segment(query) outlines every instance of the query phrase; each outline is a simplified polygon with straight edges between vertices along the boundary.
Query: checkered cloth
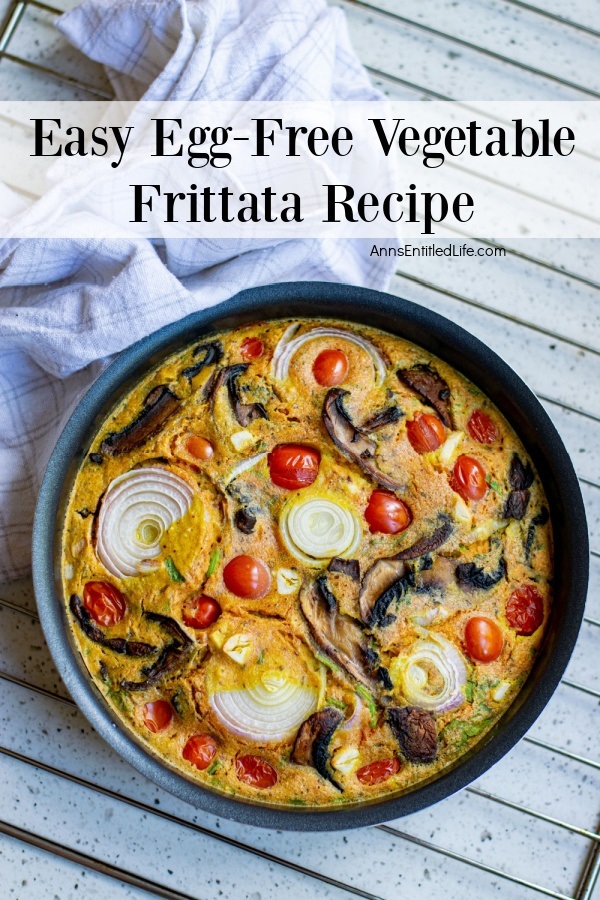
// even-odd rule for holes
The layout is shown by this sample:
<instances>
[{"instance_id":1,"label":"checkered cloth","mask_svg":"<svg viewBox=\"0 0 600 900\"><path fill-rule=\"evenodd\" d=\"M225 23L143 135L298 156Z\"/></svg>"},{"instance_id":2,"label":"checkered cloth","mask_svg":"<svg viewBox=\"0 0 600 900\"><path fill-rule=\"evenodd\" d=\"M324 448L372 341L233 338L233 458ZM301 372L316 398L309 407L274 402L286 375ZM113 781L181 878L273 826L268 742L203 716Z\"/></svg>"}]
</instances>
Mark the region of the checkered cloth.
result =
<instances>
[{"instance_id":1,"label":"checkered cloth","mask_svg":"<svg viewBox=\"0 0 600 900\"><path fill-rule=\"evenodd\" d=\"M170 322L230 297L242 288L285 280L337 280L384 288L393 262L368 257L372 242L356 240L253 241L249 240L168 240L162 244L129 240L18 240L6 238L0 244L0 580L9 580L26 573L30 564L31 528L36 496L48 456L60 430L79 398L115 354L136 340ZM371 86L350 45L342 12L329 7L321 0L149 0L88 0L59 19L58 28L85 54L104 65L119 100L199 100L377 100L381 97ZM0 184L0 218L23 211L23 202Z\"/></svg>"}]
</instances>

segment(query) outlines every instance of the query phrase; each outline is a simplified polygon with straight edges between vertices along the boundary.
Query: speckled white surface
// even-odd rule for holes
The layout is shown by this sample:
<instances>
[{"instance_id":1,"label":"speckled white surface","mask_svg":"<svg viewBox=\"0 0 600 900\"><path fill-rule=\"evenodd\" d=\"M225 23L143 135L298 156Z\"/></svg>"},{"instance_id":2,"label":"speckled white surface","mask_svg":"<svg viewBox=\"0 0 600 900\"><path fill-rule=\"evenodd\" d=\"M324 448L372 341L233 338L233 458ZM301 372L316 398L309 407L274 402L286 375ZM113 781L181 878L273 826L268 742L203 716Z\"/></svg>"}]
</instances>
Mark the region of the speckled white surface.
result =
<instances>
[{"instance_id":1,"label":"speckled white surface","mask_svg":"<svg viewBox=\"0 0 600 900\"><path fill-rule=\"evenodd\" d=\"M2 680L0 694L0 743L25 755L185 819L391 900L396 898L533 897L537 894L374 829L322 836L275 833L242 826L199 813L153 786L124 763L98 738L78 711ZM0 759L0 818L33 832L201 899L270 900L286 896L301 899L344 896L342 891L160 818L2 755ZM402 831L572 896L590 846L586 839L464 791L429 810L394 823ZM574 91L344 3L356 47L366 64L454 97L570 99L578 96ZM514 257L503 259L402 259L401 271L600 350L600 309L597 291ZM569 80L600 89L597 44L590 37L501 2L490 0L430 0L423 4L380 0L381 6L488 47ZM600 356L467 305L398 275L391 290L439 311L468 328L502 356L542 395L600 416ZM599 771L523 742L478 782L480 788L593 831L599 823ZM21 900L142 897L148 894L7 838L0 838L0 897ZM597 699L562 685L530 734L598 761L600 728ZM62 694L64 690L51 663L38 623L0 606L0 670ZM28 29L20 28L11 49L94 84L101 83L97 69L64 46L52 30L47 14L28 15ZM563 436L581 477L600 483L600 423L547 402L546 408ZM516 249L599 281L598 249L589 242L522 242ZM0 96L15 99L86 97L4 61L0 65ZM585 624L567 676L597 690L600 679L599 629ZM544 8L599 29L597 0L544 0ZM600 489L583 484L593 547L600 552ZM600 558L593 557L588 614L600 619ZM2 588L0 596L34 609L35 603L28 582ZM385 88L398 97L415 98L415 93L386 81ZM0 16L9 5L0 0Z\"/></svg>"}]
</instances>

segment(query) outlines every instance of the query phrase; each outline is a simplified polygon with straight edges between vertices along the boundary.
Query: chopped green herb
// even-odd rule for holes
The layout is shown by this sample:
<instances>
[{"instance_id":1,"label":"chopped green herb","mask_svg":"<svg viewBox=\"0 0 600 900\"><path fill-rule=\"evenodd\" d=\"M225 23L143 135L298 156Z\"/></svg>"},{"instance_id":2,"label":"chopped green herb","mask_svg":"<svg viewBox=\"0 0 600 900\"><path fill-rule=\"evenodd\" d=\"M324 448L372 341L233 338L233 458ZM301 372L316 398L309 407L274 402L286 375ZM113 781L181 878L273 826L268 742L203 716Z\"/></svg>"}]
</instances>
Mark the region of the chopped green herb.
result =
<instances>
[{"instance_id":1,"label":"chopped green herb","mask_svg":"<svg viewBox=\"0 0 600 900\"><path fill-rule=\"evenodd\" d=\"M167 571L172 581L177 583L181 583L185 582L185 578L183 576L179 571L176 566L172 558L170 556L165 559L164 564Z\"/></svg>"},{"instance_id":2,"label":"chopped green herb","mask_svg":"<svg viewBox=\"0 0 600 900\"><path fill-rule=\"evenodd\" d=\"M465 687L465 698L467 702L472 703L474 698L474 693L477 682L475 680L469 679Z\"/></svg>"},{"instance_id":3,"label":"chopped green herb","mask_svg":"<svg viewBox=\"0 0 600 900\"><path fill-rule=\"evenodd\" d=\"M326 705L330 705L344 711L346 710L347 706L344 702L332 697L326 697Z\"/></svg>"},{"instance_id":4,"label":"chopped green herb","mask_svg":"<svg viewBox=\"0 0 600 900\"><path fill-rule=\"evenodd\" d=\"M499 483L490 475L486 475L486 481L490 486L494 492L498 493L501 497L505 494Z\"/></svg>"},{"instance_id":5,"label":"chopped green herb","mask_svg":"<svg viewBox=\"0 0 600 900\"><path fill-rule=\"evenodd\" d=\"M369 691L362 685L356 685L355 690L357 694L366 704L369 710L371 717L371 721L370 723L372 728L376 727L378 720L378 713L377 706L373 697Z\"/></svg>"},{"instance_id":6,"label":"chopped green herb","mask_svg":"<svg viewBox=\"0 0 600 900\"><path fill-rule=\"evenodd\" d=\"M476 724L459 719L454 719L445 726L441 733L442 737L447 744L454 744L459 749L463 749L469 739L478 735L492 722L492 719L485 719Z\"/></svg>"},{"instance_id":7,"label":"chopped green herb","mask_svg":"<svg viewBox=\"0 0 600 900\"><path fill-rule=\"evenodd\" d=\"M303 806L307 805L307 801L303 799L299 798L291 798L289 802L291 805L298 806Z\"/></svg>"},{"instance_id":8,"label":"chopped green herb","mask_svg":"<svg viewBox=\"0 0 600 900\"><path fill-rule=\"evenodd\" d=\"M216 570L221 558L221 551L219 547L215 547L212 552L210 558L209 563L206 574L207 578L211 576Z\"/></svg>"},{"instance_id":9,"label":"chopped green herb","mask_svg":"<svg viewBox=\"0 0 600 900\"><path fill-rule=\"evenodd\" d=\"M221 764L218 760L214 760L207 769L207 773L210 775L214 775L220 766Z\"/></svg>"},{"instance_id":10,"label":"chopped green herb","mask_svg":"<svg viewBox=\"0 0 600 900\"><path fill-rule=\"evenodd\" d=\"M337 674L341 673L341 668L326 656L317 652L315 655L318 661L335 673Z\"/></svg>"},{"instance_id":11,"label":"chopped green herb","mask_svg":"<svg viewBox=\"0 0 600 900\"><path fill-rule=\"evenodd\" d=\"M264 651L261 650L257 659L257 663L261 665L264 661L265 656Z\"/></svg>"}]
</instances>

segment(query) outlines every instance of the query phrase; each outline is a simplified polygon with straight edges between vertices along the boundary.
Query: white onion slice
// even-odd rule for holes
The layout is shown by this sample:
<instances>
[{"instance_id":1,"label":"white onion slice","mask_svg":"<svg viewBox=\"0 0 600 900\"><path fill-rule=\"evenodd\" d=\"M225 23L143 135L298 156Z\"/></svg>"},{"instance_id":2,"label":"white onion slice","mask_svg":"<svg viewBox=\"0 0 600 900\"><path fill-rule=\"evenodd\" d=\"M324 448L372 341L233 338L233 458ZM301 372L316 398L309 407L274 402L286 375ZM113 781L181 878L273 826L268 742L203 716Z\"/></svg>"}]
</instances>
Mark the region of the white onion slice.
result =
<instances>
[{"instance_id":1,"label":"white onion slice","mask_svg":"<svg viewBox=\"0 0 600 900\"><path fill-rule=\"evenodd\" d=\"M223 484L227 485L241 474L257 465L261 460L267 456L267 452L265 451L248 458L240 462L233 468L225 479Z\"/></svg>"},{"instance_id":2,"label":"white onion slice","mask_svg":"<svg viewBox=\"0 0 600 900\"><path fill-rule=\"evenodd\" d=\"M114 479L109 485L103 499L98 518L96 540L96 552L99 559L111 574L119 578L132 576L148 571L147 561L156 558L161 552L161 541L168 528L188 511L193 499L193 490L186 481L166 468L155 466L149 466L132 470Z\"/></svg>"},{"instance_id":3,"label":"white onion slice","mask_svg":"<svg viewBox=\"0 0 600 900\"><path fill-rule=\"evenodd\" d=\"M361 348L369 355L374 367L376 385L382 385L386 375L386 368L384 359L380 351L369 341L354 333L343 329L331 327L317 327L294 338L293 336L300 325L294 324L287 329L280 339L274 352L272 364L274 377L278 380L283 380L288 377L290 364L293 356L304 344L315 339L323 337L341 338Z\"/></svg>"},{"instance_id":4,"label":"white onion slice","mask_svg":"<svg viewBox=\"0 0 600 900\"><path fill-rule=\"evenodd\" d=\"M317 709L317 695L315 691L288 680L283 675L264 675L262 682L251 688L217 692L210 697L211 706L222 723L229 731L241 737L261 743L281 741L295 733L304 720Z\"/></svg>"},{"instance_id":5,"label":"white onion slice","mask_svg":"<svg viewBox=\"0 0 600 900\"><path fill-rule=\"evenodd\" d=\"M350 556L359 546L362 536L361 524L357 516L333 501L323 498L313 498L303 501L297 501L284 507L280 520L280 530L283 541L290 553L305 564L313 566L319 565L319 561L336 557Z\"/></svg>"},{"instance_id":6,"label":"white onion slice","mask_svg":"<svg viewBox=\"0 0 600 900\"><path fill-rule=\"evenodd\" d=\"M464 658L456 646L440 634L430 633L427 639L421 640L416 643L409 654L397 658L390 668L392 676L398 681L403 695L409 704L440 713L458 707L465 700L464 691L468 675ZM433 691L429 682L428 672L424 664L435 668L443 683L441 689Z\"/></svg>"}]
</instances>

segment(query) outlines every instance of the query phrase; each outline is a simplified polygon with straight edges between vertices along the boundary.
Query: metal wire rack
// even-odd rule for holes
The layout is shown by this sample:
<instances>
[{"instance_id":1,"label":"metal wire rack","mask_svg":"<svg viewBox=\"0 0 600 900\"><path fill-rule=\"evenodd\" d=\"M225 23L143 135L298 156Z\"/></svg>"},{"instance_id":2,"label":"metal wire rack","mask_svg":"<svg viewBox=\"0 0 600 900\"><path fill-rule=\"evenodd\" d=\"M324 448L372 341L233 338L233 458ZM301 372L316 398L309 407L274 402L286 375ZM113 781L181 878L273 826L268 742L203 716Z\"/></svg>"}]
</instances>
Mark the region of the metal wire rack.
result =
<instances>
[{"instance_id":1,"label":"metal wire rack","mask_svg":"<svg viewBox=\"0 0 600 900\"><path fill-rule=\"evenodd\" d=\"M531 826L541 821L587 841L588 852L582 869L572 874L573 891L567 894L434 842L386 824L373 829L474 869L506 884L560 900L590 900L600 875L600 831L586 828L472 785L465 791L491 804L515 810ZM92 780L51 765L25 753L0 744L0 755L100 795L152 817L157 817L202 836L237 849L348 894L375 900L381 900L378 894L233 837L101 785ZM532 77L534 83L553 84L567 91L571 98L591 97L600 100L600 93L590 87L532 65L395 11L391 0L379 5L358 0L339 0L349 14L355 10L485 57L501 67L513 68ZM82 82L79 78L10 50L19 31L27 26L28 15L57 16L63 11L39 0L14 0L0 30L0 62L4 60L90 96L109 100L112 94L102 86ZM192 895L184 893L31 831L0 820L0 833L67 860L155 896L193 900ZM476 310L492 323L495 318L595 357L600 357L600 347L510 312L399 269L397 279L414 284L423 294L424 302L433 297L458 304L459 308ZM593 291L600 290L600 284L583 272L564 268L555 262L496 241L482 239L473 243L504 251L508 256L538 272ZM600 38L600 30L521 0L503 0L504 5L593 39ZM381 68L366 67L383 89L401 87L414 99L450 100L454 98ZM529 735L523 741L567 762L584 766L591 771L600 771L600 761ZM0 671L0 681L73 708L72 699L7 671ZM539 398L552 408L572 415L583 423L600 423L597 412L538 391ZM600 690L565 677L563 685L595 705L600 697ZM0 607L38 624L36 611L8 599L0 599ZM600 482L581 475L581 483L593 491L600 490ZM583 628L599 629L600 619L586 614ZM457 99L459 104L478 113L477 107ZM600 560L600 548L591 550L593 560Z\"/></svg>"}]
</instances>

